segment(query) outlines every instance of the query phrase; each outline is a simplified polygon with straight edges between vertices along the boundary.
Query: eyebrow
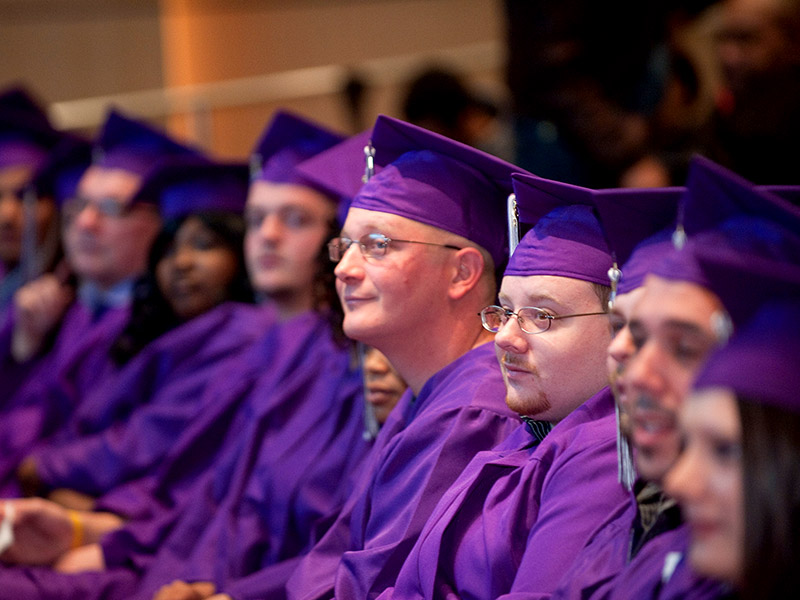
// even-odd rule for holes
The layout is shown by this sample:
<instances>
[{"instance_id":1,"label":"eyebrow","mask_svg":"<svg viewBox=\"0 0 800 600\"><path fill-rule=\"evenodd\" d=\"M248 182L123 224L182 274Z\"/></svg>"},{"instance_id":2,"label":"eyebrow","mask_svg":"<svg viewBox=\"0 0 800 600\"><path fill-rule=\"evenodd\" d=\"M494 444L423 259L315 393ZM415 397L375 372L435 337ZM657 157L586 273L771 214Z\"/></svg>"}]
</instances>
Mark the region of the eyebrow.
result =
<instances>
[{"instance_id":1,"label":"eyebrow","mask_svg":"<svg viewBox=\"0 0 800 600\"><path fill-rule=\"evenodd\" d=\"M520 306L539 307L543 304L553 304L563 308L563 305L560 301L553 297L545 294L540 294L536 295L526 295L526 302ZM514 304L503 294L499 294L498 299L501 303Z\"/></svg>"}]
</instances>

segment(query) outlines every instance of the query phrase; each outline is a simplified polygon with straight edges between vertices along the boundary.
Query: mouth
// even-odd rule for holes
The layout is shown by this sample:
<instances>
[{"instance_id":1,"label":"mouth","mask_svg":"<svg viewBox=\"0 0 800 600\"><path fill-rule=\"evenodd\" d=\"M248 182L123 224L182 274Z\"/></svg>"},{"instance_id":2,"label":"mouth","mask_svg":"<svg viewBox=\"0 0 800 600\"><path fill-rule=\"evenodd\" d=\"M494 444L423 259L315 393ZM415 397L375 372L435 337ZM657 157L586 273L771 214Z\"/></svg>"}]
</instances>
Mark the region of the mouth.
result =
<instances>
[{"instance_id":1,"label":"mouth","mask_svg":"<svg viewBox=\"0 0 800 600\"><path fill-rule=\"evenodd\" d=\"M674 412L666 410L656 405L649 399L637 399L630 415L635 445L642 447L654 446L662 442L665 438L675 435L677 431L677 416Z\"/></svg>"},{"instance_id":2,"label":"mouth","mask_svg":"<svg viewBox=\"0 0 800 600\"><path fill-rule=\"evenodd\" d=\"M374 299L370 297L352 296L346 296L341 300L344 306L349 309L353 309L365 303L369 302Z\"/></svg>"},{"instance_id":3,"label":"mouth","mask_svg":"<svg viewBox=\"0 0 800 600\"><path fill-rule=\"evenodd\" d=\"M266 269L274 268L280 265L283 261L282 257L276 254L261 254L257 260L259 267Z\"/></svg>"},{"instance_id":4,"label":"mouth","mask_svg":"<svg viewBox=\"0 0 800 600\"><path fill-rule=\"evenodd\" d=\"M368 388L365 391L365 397L366 401L373 405L382 405L394 400L396 395L393 390L386 388Z\"/></svg>"}]
</instances>

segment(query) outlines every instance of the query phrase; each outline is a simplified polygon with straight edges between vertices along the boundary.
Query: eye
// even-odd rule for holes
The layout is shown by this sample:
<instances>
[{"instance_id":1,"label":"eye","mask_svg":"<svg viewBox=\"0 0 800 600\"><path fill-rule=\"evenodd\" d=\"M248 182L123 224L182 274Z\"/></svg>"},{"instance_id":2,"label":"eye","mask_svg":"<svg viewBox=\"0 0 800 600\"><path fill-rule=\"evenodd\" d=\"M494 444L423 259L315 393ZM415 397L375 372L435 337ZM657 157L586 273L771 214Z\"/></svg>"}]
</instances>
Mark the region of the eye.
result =
<instances>
[{"instance_id":1,"label":"eye","mask_svg":"<svg viewBox=\"0 0 800 600\"><path fill-rule=\"evenodd\" d=\"M612 332L612 337L615 337L618 333L624 329L626 324L626 320L620 315L615 313L609 313L609 320Z\"/></svg>"},{"instance_id":2,"label":"eye","mask_svg":"<svg viewBox=\"0 0 800 600\"><path fill-rule=\"evenodd\" d=\"M254 229L259 228L265 216L263 212L259 211L251 210L246 210L244 216L247 229Z\"/></svg>"},{"instance_id":3,"label":"eye","mask_svg":"<svg viewBox=\"0 0 800 600\"><path fill-rule=\"evenodd\" d=\"M309 225L312 221L311 216L301 209L293 207L283 208L279 213L280 219L286 226L294 229L298 229Z\"/></svg>"},{"instance_id":4,"label":"eye","mask_svg":"<svg viewBox=\"0 0 800 600\"><path fill-rule=\"evenodd\" d=\"M637 352L646 344L648 338L646 332L643 327L639 324L635 322L631 322L629 325L629 329L631 336L631 340Z\"/></svg>"},{"instance_id":5,"label":"eye","mask_svg":"<svg viewBox=\"0 0 800 600\"><path fill-rule=\"evenodd\" d=\"M740 460L742 453L742 449L741 445L738 441L726 439L713 440L711 447L713 454L717 461L724 464L731 463L735 463Z\"/></svg>"}]
</instances>

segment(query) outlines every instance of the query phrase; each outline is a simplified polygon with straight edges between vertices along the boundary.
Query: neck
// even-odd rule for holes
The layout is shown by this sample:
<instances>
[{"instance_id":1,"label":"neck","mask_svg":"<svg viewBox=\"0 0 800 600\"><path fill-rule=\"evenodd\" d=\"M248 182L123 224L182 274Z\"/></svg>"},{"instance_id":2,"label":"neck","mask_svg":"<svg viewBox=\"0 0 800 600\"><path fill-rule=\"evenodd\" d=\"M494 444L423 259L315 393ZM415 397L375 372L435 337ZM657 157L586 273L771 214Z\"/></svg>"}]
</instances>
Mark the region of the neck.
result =
<instances>
[{"instance_id":1,"label":"neck","mask_svg":"<svg viewBox=\"0 0 800 600\"><path fill-rule=\"evenodd\" d=\"M402 339L394 349L387 348L384 352L414 393L418 395L425 384L433 375L471 350L493 339L493 334L484 330L478 321L477 328L473 323L466 327L463 321L446 320L427 328L412 339Z\"/></svg>"},{"instance_id":2,"label":"neck","mask_svg":"<svg viewBox=\"0 0 800 600\"><path fill-rule=\"evenodd\" d=\"M273 302L280 321L285 321L290 319L313 308L313 302L312 297L286 292L284 293L272 294L265 297L266 300Z\"/></svg>"}]
</instances>

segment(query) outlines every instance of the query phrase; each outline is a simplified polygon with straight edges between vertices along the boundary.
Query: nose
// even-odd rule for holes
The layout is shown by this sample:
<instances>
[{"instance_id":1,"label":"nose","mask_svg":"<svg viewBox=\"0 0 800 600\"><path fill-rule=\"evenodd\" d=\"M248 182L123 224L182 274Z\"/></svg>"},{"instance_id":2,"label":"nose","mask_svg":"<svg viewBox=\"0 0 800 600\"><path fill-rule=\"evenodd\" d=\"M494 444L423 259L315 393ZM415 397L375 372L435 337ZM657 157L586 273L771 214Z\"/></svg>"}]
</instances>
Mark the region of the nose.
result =
<instances>
[{"instance_id":1,"label":"nose","mask_svg":"<svg viewBox=\"0 0 800 600\"><path fill-rule=\"evenodd\" d=\"M364 259L356 243L353 243L343 254L340 260L337 264L334 270L334 274L340 281L345 282L357 279L361 279L364 275L363 264Z\"/></svg>"},{"instance_id":2,"label":"nose","mask_svg":"<svg viewBox=\"0 0 800 600\"><path fill-rule=\"evenodd\" d=\"M663 391L665 382L661 372L660 366L663 360L654 342L648 341L636 352L629 359L622 376L623 383L631 389L657 396Z\"/></svg>"},{"instance_id":3,"label":"nose","mask_svg":"<svg viewBox=\"0 0 800 600\"><path fill-rule=\"evenodd\" d=\"M629 329L627 325L620 330L611 341L608 348L608 354L615 362L624 367L635 353L635 346Z\"/></svg>"},{"instance_id":4,"label":"nose","mask_svg":"<svg viewBox=\"0 0 800 600\"><path fill-rule=\"evenodd\" d=\"M172 262L175 269L180 271L189 269L193 266L194 260L194 254L192 249L186 245L179 245L174 251Z\"/></svg>"},{"instance_id":5,"label":"nose","mask_svg":"<svg viewBox=\"0 0 800 600\"><path fill-rule=\"evenodd\" d=\"M74 217L71 221L74 225L83 229L96 229L102 217L97 207L91 203L87 203Z\"/></svg>"},{"instance_id":6,"label":"nose","mask_svg":"<svg viewBox=\"0 0 800 600\"><path fill-rule=\"evenodd\" d=\"M504 351L519 354L524 353L528 348L528 340L525 334L521 329L515 316L511 316L500 328L495 335L495 345Z\"/></svg>"},{"instance_id":7,"label":"nose","mask_svg":"<svg viewBox=\"0 0 800 600\"><path fill-rule=\"evenodd\" d=\"M15 220L21 211L21 204L12 192L8 192L0 191L0 222L9 222Z\"/></svg>"},{"instance_id":8,"label":"nose","mask_svg":"<svg viewBox=\"0 0 800 600\"><path fill-rule=\"evenodd\" d=\"M277 242L283 234L283 225L277 214L267 214L263 218L259 227L259 235L263 241L270 242Z\"/></svg>"}]
</instances>

